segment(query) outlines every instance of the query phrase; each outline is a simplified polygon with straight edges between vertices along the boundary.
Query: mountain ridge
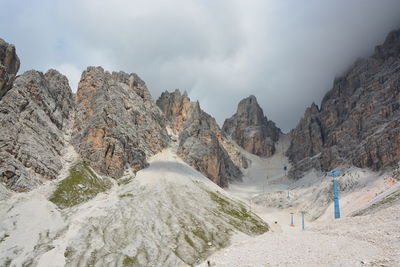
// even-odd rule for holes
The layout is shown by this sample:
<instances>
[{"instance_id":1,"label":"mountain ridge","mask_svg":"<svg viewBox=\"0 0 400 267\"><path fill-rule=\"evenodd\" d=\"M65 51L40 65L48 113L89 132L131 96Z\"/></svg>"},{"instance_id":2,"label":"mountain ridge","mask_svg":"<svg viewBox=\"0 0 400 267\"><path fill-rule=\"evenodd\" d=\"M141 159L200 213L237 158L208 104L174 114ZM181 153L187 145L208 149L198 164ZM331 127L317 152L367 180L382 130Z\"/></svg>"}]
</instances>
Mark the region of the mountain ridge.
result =
<instances>
[{"instance_id":1,"label":"mountain ridge","mask_svg":"<svg viewBox=\"0 0 400 267\"><path fill-rule=\"evenodd\" d=\"M233 158L238 157L240 162L240 153L223 135L215 119L201 109L199 102L191 102L186 92L182 94L178 89L171 93L164 91L156 102L166 117L172 130L178 134L178 139L179 145L178 150L178 154L188 163L204 174L217 184L225 188L230 181L241 180L242 173L239 167L235 165ZM226 151L233 150L230 154Z\"/></svg>"},{"instance_id":2,"label":"mountain ridge","mask_svg":"<svg viewBox=\"0 0 400 267\"><path fill-rule=\"evenodd\" d=\"M98 173L118 179L129 169L137 171L147 166L146 159L174 143L174 134L178 135L178 154L187 162L223 188L233 181L239 181L243 171L250 162L240 153L240 149L265 157L273 156L275 145L282 133L275 123L267 119L255 96L250 96L240 101L236 113L226 121L221 129L212 117L201 109L199 102L191 102L186 92L164 92L158 100L154 101L144 82L135 73L109 72L100 67L89 67L83 72L77 93L72 94L66 77L52 69L45 74L34 71L26 72L14 79L20 63L14 46L2 41L0 45L2 69L8 70L0 73L1 80L6 86L1 101L0 119L2 123L0 161L0 179L6 186L18 191L28 190L48 179L56 179L59 173L62 151L68 143L73 144L80 157L91 165ZM298 178L305 172L312 169L323 171L345 164L376 170L395 167L400 157L399 125L400 93L400 29L390 33L383 44L376 47L374 55L367 59L357 60L343 76L336 79L332 89L325 94L320 107L313 103L305 112L297 127L290 132L291 144L286 154L294 165L289 172L290 178ZM72 120L72 141L65 140L66 125ZM172 129L172 135L167 132Z\"/></svg>"}]
</instances>

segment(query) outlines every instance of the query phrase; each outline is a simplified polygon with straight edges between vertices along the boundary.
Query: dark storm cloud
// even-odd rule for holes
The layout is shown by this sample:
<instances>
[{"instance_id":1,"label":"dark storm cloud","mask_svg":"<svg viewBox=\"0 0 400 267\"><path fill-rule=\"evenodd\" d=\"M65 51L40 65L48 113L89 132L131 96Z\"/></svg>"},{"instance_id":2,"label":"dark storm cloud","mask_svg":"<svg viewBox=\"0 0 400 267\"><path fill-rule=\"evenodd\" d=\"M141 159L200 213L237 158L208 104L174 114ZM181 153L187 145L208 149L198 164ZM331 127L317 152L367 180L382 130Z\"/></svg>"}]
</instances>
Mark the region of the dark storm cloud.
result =
<instances>
[{"instance_id":1,"label":"dark storm cloud","mask_svg":"<svg viewBox=\"0 0 400 267\"><path fill-rule=\"evenodd\" d=\"M256 95L267 116L286 131L295 126L307 106L313 102L319 103L322 97L331 86L335 76L340 75L356 58L370 55L375 45L381 43L390 30L400 27L400 0L337 0L333 1L311 0L256 0L252 1L208 0L130 1L81 0L59 1L49 0L25 1L19 0L1 1L2 10L7 10L0 18L0 37L15 44L22 63L21 70L55 68L66 74L75 90L82 71L89 65L100 65L109 70L119 70L138 73L146 82L154 98L158 97L162 90L186 89L193 100L199 100L203 108L217 118L220 123L234 112L240 99L251 94Z\"/></svg>"}]
</instances>

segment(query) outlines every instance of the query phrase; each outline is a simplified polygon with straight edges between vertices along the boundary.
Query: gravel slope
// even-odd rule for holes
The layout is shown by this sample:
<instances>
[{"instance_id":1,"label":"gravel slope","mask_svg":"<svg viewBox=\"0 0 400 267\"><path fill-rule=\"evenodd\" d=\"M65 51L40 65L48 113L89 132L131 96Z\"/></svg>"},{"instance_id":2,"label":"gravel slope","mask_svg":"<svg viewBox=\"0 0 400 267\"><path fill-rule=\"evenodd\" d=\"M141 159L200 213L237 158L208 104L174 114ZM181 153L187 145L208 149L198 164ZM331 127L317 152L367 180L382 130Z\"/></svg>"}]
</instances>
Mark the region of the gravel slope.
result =
<instances>
[{"instance_id":1,"label":"gravel slope","mask_svg":"<svg viewBox=\"0 0 400 267\"><path fill-rule=\"evenodd\" d=\"M338 178L341 186L340 199L342 214L342 220L333 220L333 205L331 201L331 181L317 172L310 172L305 178L293 183L282 174L281 165L287 162L282 152L285 147L284 143L274 156L268 159L263 159L250 155L252 162L243 183L231 186L227 191L234 196L246 202L248 206L271 226L272 231L253 238L244 236L238 238L234 244L213 254L209 259L213 266L235 267L282 266L400 266L400 199L393 200L393 196L397 196L400 191L400 184L388 173L379 174L356 168L348 169L346 176ZM311 213L306 216L306 229L302 232L299 210L306 209ZM295 227L290 227L290 212L294 212ZM359 212L367 210L366 216L350 217ZM205 262L197 266L208 266ZM316 215L320 218L314 221ZM371 211L368 207L374 207Z\"/></svg>"}]
</instances>

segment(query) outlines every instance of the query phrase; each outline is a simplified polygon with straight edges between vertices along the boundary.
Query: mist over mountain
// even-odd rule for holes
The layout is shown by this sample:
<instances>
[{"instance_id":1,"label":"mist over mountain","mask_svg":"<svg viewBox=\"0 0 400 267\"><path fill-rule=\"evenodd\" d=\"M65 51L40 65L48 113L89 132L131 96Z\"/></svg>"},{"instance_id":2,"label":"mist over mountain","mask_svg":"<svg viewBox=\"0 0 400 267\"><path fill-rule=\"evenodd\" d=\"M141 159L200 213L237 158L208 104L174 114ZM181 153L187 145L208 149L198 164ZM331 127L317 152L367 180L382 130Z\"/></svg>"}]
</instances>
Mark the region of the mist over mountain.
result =
<instances>
[{"instance_id":1,"label":"mist over mountain","mask_svg":"<svg viewBox=\"0 0 400 267\"><path fill-rule=\"evenodd\" d=\"M13 10L2 15L0 21L3 26L0 32L0 36L18 47L20 57L24 58L20 72L31 69L44 71L53 67L68 77L72 90L76 92L81 73L89 66L102 66L107 70L135 72L146 82L152 95L157 97L162 91L178 88L187 91L190 98L201 103L204 110L213 116L221 127L225 119L232 115L238 102L249 95L255 95L264 111L285 133L295 127L306 107L312 102L319 103L326 92L331 88L334 77L342 75L357 57L367 57L373 53L373 47L382 42L388 32L400 26L400 2L395 0L309 1L301 3L295 0L217 1L175 0L166 2L154 0L148 1L137 1L119 0L111 2L94 0L59 2L48 0L40 0L34 2L2 1L2 10Z\"/></svg>"}]
</instances>

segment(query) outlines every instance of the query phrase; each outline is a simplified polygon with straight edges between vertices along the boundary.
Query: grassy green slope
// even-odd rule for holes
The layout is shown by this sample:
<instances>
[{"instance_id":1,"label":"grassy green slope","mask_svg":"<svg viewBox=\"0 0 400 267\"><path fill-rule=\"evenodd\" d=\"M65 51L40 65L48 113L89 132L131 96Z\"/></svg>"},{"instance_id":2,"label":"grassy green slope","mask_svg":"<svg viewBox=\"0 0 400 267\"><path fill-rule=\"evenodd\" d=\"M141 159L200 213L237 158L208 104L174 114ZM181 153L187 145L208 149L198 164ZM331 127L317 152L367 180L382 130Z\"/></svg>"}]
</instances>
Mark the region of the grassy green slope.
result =
<instances>
[{"instance_id":1,"label":"grassy green slope","mask_svg":"<svg viewBox=\"0 0 400 267\"><path fill-rule=\"evenodd\" d=\"M79 204L95 197L98 193L106 191L111 188L112 184L109 180L99 177L95 174L88 164L83 162L80 162L71 168L69 176L58 183L56 190L53 193L49 200L54 203L61 208L65 208L73 206Z\"/></svg>"}]
</instances>

